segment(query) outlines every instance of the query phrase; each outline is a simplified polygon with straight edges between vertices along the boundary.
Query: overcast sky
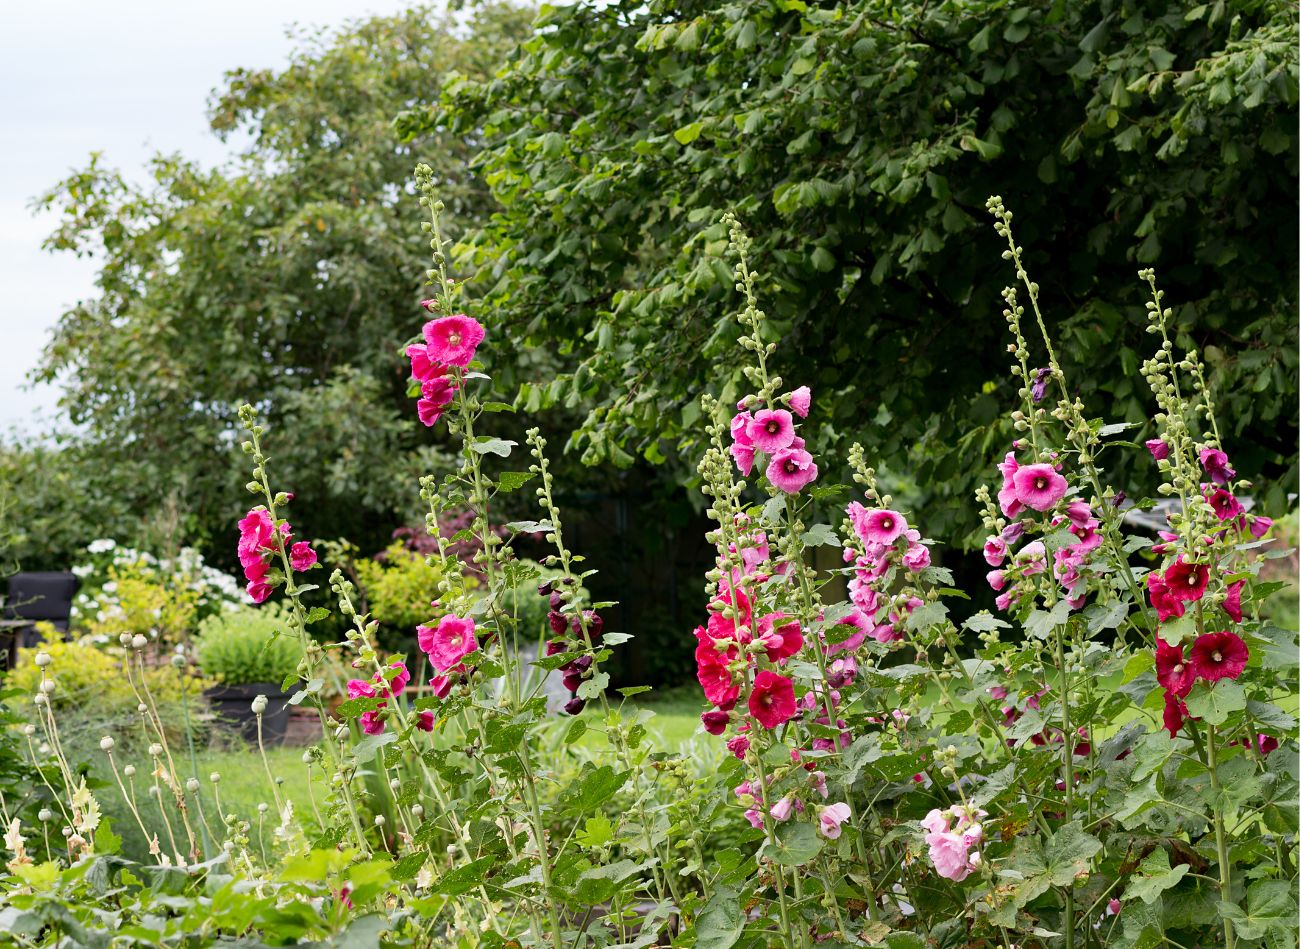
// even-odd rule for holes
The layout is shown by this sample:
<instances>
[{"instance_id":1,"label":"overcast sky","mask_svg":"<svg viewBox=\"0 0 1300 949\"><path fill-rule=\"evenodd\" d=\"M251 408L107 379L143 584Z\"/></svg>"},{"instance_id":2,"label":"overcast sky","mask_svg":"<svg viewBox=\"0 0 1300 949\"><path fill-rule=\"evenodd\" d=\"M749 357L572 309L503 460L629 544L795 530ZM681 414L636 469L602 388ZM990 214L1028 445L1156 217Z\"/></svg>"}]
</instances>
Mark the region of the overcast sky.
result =
<instances>
[{"instance_id":1,"label":"overcast sky","mask_svg":"<svg viewBox=\"0 0 1300 949\"><path fill-rule=\"evenodd\" d=\"M39 2L0 2L0 233L0 431L36 431L55 418L57 393L48 387L27 388L25 377L36 363L49 330L67 307L92 294L95 261L42 252L39 244L52 227L52 218L34 216L28 206L32 198L84 163L91 151L103 151L105 162L139 179L150 154L177 150L208 165L222 161L227 149L208 131L204 118L207 99L228 68L284 65L292 45L284 33L290 23L331 26L372 13L389 13L414 5L410 0L224 0L220 4L180 0L46 0Z\"/></svg>"}]
</instances>

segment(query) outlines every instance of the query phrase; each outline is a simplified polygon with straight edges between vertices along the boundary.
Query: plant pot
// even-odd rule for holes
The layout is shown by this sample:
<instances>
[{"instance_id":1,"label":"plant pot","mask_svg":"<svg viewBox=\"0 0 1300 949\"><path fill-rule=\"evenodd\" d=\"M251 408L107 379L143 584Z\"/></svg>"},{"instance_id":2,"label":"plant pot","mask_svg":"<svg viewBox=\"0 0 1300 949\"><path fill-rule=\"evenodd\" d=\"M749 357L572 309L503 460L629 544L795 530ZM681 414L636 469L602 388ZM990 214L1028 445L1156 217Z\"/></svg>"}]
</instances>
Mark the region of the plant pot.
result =
<instances>
[{"instance_id":1,"label":"plant pot","mask_svg":"<svg viewBox=\"0 0 1300 949\"><path fill-rule=\"evenodd\" d=\"M247 741L254 744L257 739L257 716L252 710L252 702L259 694L267 697L267 705L262 716L262 735L264 744L275 745L283 744L287 729L290 707L287 703L290 693L282 691L276 684L263 682L240 685L218 685L205 690L205 695L218 722L232 731L236 731Z\"/></svg>"}]
</instances>

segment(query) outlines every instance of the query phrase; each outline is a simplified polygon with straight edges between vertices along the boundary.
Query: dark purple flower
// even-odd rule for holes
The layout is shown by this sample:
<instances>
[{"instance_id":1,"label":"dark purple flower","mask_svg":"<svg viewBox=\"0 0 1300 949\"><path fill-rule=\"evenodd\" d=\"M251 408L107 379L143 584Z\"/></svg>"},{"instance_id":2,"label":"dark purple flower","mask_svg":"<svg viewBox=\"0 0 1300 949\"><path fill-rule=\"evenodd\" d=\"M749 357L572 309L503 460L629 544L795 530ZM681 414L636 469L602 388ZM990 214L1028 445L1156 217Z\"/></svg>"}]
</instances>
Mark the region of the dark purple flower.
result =
<instances>
[{"instance_id":1,"label":"dark purple flower","mask_svg":"<svg viewBox=\"0 0 1300 949\"><path fill-rule=\"evenodd\" d=\"M1040 368L1035 371L1033 380L1031 384L1031 394L1033 402L1037 403L1042 401L1046 394L1047 383L1051 376L1051 372L1050 368Z\"/></svg>"}]
</instances>

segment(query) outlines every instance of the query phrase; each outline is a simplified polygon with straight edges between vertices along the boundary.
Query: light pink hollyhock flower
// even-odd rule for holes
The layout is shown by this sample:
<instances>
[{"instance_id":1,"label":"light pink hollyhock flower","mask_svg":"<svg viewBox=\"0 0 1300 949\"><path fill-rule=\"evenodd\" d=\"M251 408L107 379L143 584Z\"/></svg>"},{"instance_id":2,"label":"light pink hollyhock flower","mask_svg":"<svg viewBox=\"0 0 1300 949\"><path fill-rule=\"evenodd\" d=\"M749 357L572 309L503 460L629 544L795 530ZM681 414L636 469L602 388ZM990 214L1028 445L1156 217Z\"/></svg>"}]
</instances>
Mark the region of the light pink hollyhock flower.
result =
<instances>
[{"instance_id":1,"label":"light pink hollyhock flower","mask_svg":"<svg viewBox=\"0 0 1300 949\"><path fill-rule=\"evenodd\" d=\"M1008 452L1003 461L997 465L1003 478L1003 483L998 493L999 504L1004 516L1014 518L1023 510L1024 504L1019 500L1014 483L1014 476L1019 467L1014 452Z\"/></svg>"},{"instance_id":2,"label":"light pink hollyhock flower","mask_svg":"<svg viewBox=\"0 0 1300 949\"><path fill-rule=\"evenodd\" d=\"M801 386L790 393L790 403L791 410L801 418L806 418L810 410L811 400L811 392L809 386Z\"/></svg>"},{"instance_id":3,"label":"light pink hollyhock flower","mask_svg":"<svg viewBox=\"0 0 1300 949\"><path fill-rule=\"evenodd\" d=\"M751 808L744 811L744 817L750 822L752 827L756 829L763 829L765 825L763 818L758 810Z\"/></svg>"},{"instance_id":4,"label":"light pink hollyhock flower","mask_svg":"<svg viewBox=\"0 0 1300 949\"><path fill-rule=\"evenodd\" d=\"M455 666L465 657L479 648L475 633L475 624L471 618L463 618L448 614L441 618L436 628L422 627L417 628L419 647L428 654L433 665L437 670L445 672Z\"/></svg>"},{"instance_id":5,"label":"light pink hollyhock flower","mask_svg":"<svg viewBox=\"0 0 1300 949\"><path fill-rule=\"evenodd\" d=\"M792 417L789 412L781 409L761 409L753 414L753 418L749 425L749 434L751 442L756 449L768 454L790 447L796 436Z\"/></svg>"},{"instance_id":6,"label":"light pink hollyhock flower","mask_svg":"<svg viewBox=\"0 0 1300 949\"><path fill-rule=\"evenodd\" d=\"M754 446L749 435L749 427L753 420L753 416L749 412L743 411L733 417L730 424L730 430L733 441L729 450L738 468L742 474L748 477L752 471L755 453Z\"/></svg>"},{"instance_id":7,"label":"light pink hollyhock flower","mask_svg":"<svg viewBox=\"0 0 1300 949\"><path fill-rule=\"evenodd\" d=\"M416 728L425 732L433 732L435 721L435 717L432 711L425 710L418 713L415 723Z\"/></svg>"},{"instance_id":8,"label":"light pink hollyhock flower","mask_svg":"<svg viewBox=\"0 0 1300 949\"><path fill-rule=\"evenodd\" d=\"M915 543L908 547L902 558L904 564L911 572L918 572L931 565L931 557L929 548L923 544Z\"/></svg>"},{"instance_id":9,"label":"light pink hollyhock flower","mask_svg":"<svg viewBox=\"0 0 1300 949\"><path fill-rule=\"evenodd\" d=\"M987 564L993 567L1001 566L1007 554L1007 543L1000 537L988 537L985 542L983 548L983 554Z\"/></svg>"},{"instance_id":10,"label":"light pink hollyhock flower","mask_svg":"<svg viewBox=\"0 0 1300 949\"><path fill-rule=\"evenodd\" d=\"M1041 573L1046 569L1045 554L1045 547L1041 541L1035 541L1028 544L1019 551L1015 558L1018 563L1023 564L1023 574L1027 577Z\"/></svg>"},{"instance_id":11,"label":"light pink hollyhock flower","mask_svg":"<svg viewBox=\"0 0 1300 949\"><path fill-rule=\"evenodd\" d=\"M938 832L927 834L925 839L929 849L929 856L939 876L958 882L964 880L974 868L969 859L969 848L959 834Z\"/></svg>"},{"instance_id":12,"label":"light pink hollyhock flower","mask_svg":"<svg viewBox=\"0 0 1300 949\"><path fill-rule=\"evenodd\" d=\"M950 820L941 809L932 809L927 814L920 822L923 828L930 833L947 833L950 829Z\"/></svg>"},{"instance_id":13,"label":"light pink hollyhock flower","mask_svg":"<svg viewBox=\"0 0 1300 949\"><path fill-rule=\"evenodd\" d=\"M874 626L870 632L871 638L877 642L883 644L903 639L903 634L890 622L886 622Z\"/></svg>"},{"instance_id":14,"label":"light pink hollyhock flower","mask_svg":"<svg viewBox=\"0 0 1300 949\"><path fill-rule=\"evenodd\" d=\"M1013 478L1016 496L1025 505L1039 512L1050 510L1062 499L1068 487L1066 479L1049 464L1034 464L1018 468Z\"/></svg>"},{"instance_id":15,"label":"light pink hollyhock flower","mask_svg":"<svg viewBox=\"0 0 1300 949\"><path fill-rule=\"evenodd\" d=\"M428 427L435 425L440 418L447 405L451 403L456 389L452 381L445 377L439 377L423 382L421 389L421 397L417 404L417 412L421 422Z\"/></svg>"},{"instance_id":16,"label":"light pink hollyhock flower","mask_svg":"<svg viewBox=\"0 0 1300 949\"><path fill-rule=\"evenodd\" d=\"M1015 603L1018 598L1015 589L1005 591L995 598L995 604L998 609L1002 611L1007 611L1011 605Z\"/></svg>"},{"instance_id":17,"label":"light pink hollyhock flower","mask_svg":"<svg viewBox=\"0 0 1300 949\"><path fill-rule=\"evenodd\" d=\"M839 838L841 834L841 826L844 821L848 820L851 815L851 811L848 803L838 802L821 807L819 815L819 829L826 838L834 840Z\"/></svg>"},{"instance_id":18,"label":"light pink hollyhock flower","mask_svg":"<svg viewBox=\"0 0 1300 949\"><path fill-rule=\"evenodd\" d=\"M1235 470L1230 466L1226 453L1219 449L1206 447L1200 450L1199 459L1203 468L1212 481L1227 485L1236 475Z\"/></svg>"},{"instance_id":19,"label":"light pink hollyhock flower","mask_svg":"<svg viewBox=\"0 0 1300 949\"><path fill-rule=\"evenodd\" d=\"M317 563L317 554L308 542L299 542L292 545L290 552L290 560L293 571L304 572Z\"/></svg>"},{"instance_id":20,"label":"light pink hollyhock flower","mask_svg":"<svg viewBox=\"0 0 1300 949\"><path fill-rule=\"evenodd\" d=\"M484 338L484 328L475 320L463 314L458 314L431 320L424 325L423 334L427 344L427 352L429 359L435 362L464 367L472 361L478 346Z\"/></svg>"},{"instance_id":21,"label":"light pink hollyhock flower","mask_svg":"<svg viewBox=\"0 0 1300 949\"><path fill-rule=\"evenodd\" d=\"M788 795L782 798L771 807L770 812L773 819L779 822L784 822L790 818L793 808L793 798Z\"/></svg>"},{"instance_id":22,"label":"light pink hollyhock flower","mask_svg":"<svg viewBox=\"0 0 1300 949\"><path fill-rule=\"evenodd\" d=\"M769 482L779 490L787 494L796 494L817 477L818 469L811 455L803 449L790 447L777 451L773 456L766 470L766 476Z\"/></svg>"},{"instance_id":23,"label":"light pink hollyhock flower","mask_svg":"<svg viewBox=\"0 0 1300 949\"><path fill-rule=\"evenodd\" d=\"M797 713L793 684L791 680L768 669L757 672L749 699L748 705L751 715L765 728L770 730L778 727Z\"/></svg>"},{"instance_id":24,"label":"light pink hollyhock flower","mask_svg":"<svg viewBox=\"0 0 1300 949\"><path fill-rule=\"evenodd\" d=\"M1156 461L1163 460L1168 457L1170 449L1168 444L1162 439L1153 439L1145 441L1145 446Z\"/></svg>"},{"instance_id":25,"label":"light pink hollyhock flower","mask_svg":"<svg viewBox=\"0 0 1300 949\"><path fill-rule=\"evenodd\" d=\"M1005 571L1001 570L994 570L987 573L986 579L990 588L997 592L1003 590L1006 584Z\"/></svg>"},{"instance_id":26,"label":"light pink hollyhock flower","mask_svg":"<svg viewBox=\"0 0 1300 949\"><path fill-rule=\"evenodd\" d=\"M907 530L907 523L902 514L886 509L871 509L866 515L864 525L864 540L868 542L883 546L891 543Z\"/></svg>"},{"instance_id":27,"label":"light pink hollyhock flower","mask_svg":"<svg viewBox=\"0 0 1300 949\"><path fill-rule=\"evenodd\" d=\"M734 737L726 742L726 746L736 759L744 760L750 746L750 740L744 735Z\"/></svg>"}]
</instances>

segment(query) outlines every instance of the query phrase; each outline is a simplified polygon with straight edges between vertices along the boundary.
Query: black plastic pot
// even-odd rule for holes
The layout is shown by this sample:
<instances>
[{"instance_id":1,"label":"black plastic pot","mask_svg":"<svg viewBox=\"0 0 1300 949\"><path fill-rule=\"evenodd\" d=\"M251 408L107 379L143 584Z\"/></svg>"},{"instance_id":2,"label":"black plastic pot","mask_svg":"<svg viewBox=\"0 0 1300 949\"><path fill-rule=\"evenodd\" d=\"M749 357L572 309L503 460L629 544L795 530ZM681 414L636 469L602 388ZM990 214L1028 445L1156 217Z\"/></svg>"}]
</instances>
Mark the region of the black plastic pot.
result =
<instances>
[{"instance_id":1,"label":"black plastic pot","mask_svg":"<svg viewBox=\"0 0 1300 949\"><path fill-rule=\"evenodd\" d=\"M286 703L291 693L282 691L276 684L264 682L241 685L218 685L205 690L205 695L218 722L239 734L252 744L257 741L257 717L252 709L252 702L259 694L267 697L267 705L262 716L262 735L264 744L277 745L284 743L291 707Z\"/></svg>"}]
</instances>

